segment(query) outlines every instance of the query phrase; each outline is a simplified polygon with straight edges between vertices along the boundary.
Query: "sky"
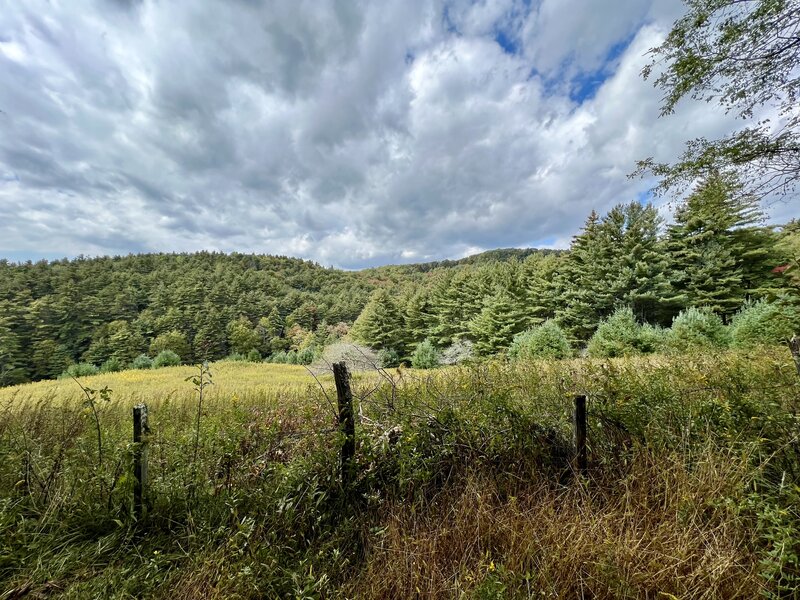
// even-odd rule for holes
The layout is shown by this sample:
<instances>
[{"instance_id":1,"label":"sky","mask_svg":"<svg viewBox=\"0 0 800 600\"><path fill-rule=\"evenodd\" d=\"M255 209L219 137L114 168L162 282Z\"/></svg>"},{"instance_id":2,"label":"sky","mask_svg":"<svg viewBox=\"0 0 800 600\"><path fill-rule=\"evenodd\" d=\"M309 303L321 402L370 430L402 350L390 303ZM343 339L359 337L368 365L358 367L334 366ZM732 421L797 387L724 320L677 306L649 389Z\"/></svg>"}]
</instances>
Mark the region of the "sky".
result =
<instances>
[{"instance_id":1,"label":"sky","mask_svg":"<svg viewBox=\"0 0 800 600\"><path fill-rule=\"evenodd\" d=\"M638 159L673 160L691 137L719 137L742 125L713 104L683 101L674 115L658 119L661 93L640 75L648 49L657 46L684 8L680 0L421 0L260 2L256 0L0 0L0 256L15 261L94 255L209 250L289 255L344 268L456 258L498 247L566 247L592 209L603 213L619 202L647 201L654 180L628 178ZM773 220L787 216L787 205L772 208Z\"/></svg>"}]
</instances>

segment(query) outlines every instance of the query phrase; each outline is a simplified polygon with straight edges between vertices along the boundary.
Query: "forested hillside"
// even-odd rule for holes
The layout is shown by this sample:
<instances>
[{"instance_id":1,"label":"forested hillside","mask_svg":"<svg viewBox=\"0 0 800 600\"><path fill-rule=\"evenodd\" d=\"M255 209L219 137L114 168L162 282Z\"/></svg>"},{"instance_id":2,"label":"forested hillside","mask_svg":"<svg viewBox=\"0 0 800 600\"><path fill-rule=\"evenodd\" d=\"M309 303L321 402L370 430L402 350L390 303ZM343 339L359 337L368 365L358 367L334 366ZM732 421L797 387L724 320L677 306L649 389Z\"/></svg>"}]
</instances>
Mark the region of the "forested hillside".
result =
<instances>
[{"instance_id":1,"label":"forested hillside","mask_svg":"<svg viewBox=\"0 0 800 600\"><path fill-rule=\"evenodd\" d=\"M745 302L765 298L795 310L796 286L794 281L800 231L796 221L780 228L764 226L755 200L741 199L732 181L718 177L705 182L676 212L674 222L666 228L656 208L636 202L619 205L602 217L593 212L567 252L505 249L454 261L383 267L357 272L340 271L293 258L218 253L160 254L17 264L0 262L0 383L6 385L58 376L71 364L82 362L117 370L131 364L144 353L152 357L167 349L184 362L233 356L286 361L308 362L328 344L348 335L388 354L390 363L409 356L423 341L436 350L465 342L474 345L474 354L487 356L507 350L516 336L549 320L564 330L574 348L586 343L602 321L621 308L629 309L639 323L668 327L681 310L698 306L728 322Z\"/></svg>"}]
</instances>

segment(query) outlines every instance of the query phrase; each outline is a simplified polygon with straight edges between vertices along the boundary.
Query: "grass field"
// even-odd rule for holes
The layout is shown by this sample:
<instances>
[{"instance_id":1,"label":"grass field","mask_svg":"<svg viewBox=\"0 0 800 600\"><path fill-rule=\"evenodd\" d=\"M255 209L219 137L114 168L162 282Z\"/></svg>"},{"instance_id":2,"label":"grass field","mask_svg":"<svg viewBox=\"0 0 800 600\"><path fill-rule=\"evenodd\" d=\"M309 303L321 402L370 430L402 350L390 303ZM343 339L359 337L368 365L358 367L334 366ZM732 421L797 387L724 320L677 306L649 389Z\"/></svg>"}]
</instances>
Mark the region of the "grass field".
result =
<instances>
[{"instance_id":1,"label":"grass field","mask_svg":"<svg viewBox=\"0 0 800 600\"><path fill-rule=\"evenodd\" d=\"M97 421L74 381L41 382L0 391L0 597L133 598L347 598L530 598L713 598L794 597L799 577L800 426L797 415L800 382L788 351L778 349L744 353L590 361L586 360L478 364L429 372L409 371L359 375L353 383L358 411L355 484L347 491L340 486L333 384L328 376L316 381L303 367L225 362L210 365L214 386L207 387L197 430L198 396L186 379L197 372L190 367L126 372L80 379L89 388L111 387L112 399L96 401ZM131 514L131 406L144 400L151 408L149 508L138 523ZM571 398L577 393L590 394L590 473L585 479L570 470Z\"/></svg>"}]
</instances>

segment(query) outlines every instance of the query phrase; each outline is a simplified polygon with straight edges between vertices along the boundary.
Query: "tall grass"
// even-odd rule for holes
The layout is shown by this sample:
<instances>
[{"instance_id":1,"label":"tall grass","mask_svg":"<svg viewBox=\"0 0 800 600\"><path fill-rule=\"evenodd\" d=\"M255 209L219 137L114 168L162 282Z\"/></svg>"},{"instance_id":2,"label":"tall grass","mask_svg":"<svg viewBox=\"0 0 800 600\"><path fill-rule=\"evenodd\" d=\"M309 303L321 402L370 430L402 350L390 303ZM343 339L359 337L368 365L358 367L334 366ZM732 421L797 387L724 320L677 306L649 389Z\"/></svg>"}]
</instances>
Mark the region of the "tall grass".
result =
<instances>
[{"instance_id":1,"label":"tall grass","mask_svg":"<svg viewBox=\"0 0 800 600\"><path fill-rule=\"evenodd\" d=\"M427 372L406 370L360 375L353 382L358 405L357 448L358 476L351 491L340 489L333 382L323 375L317 383L300 367L226 362L212 365L215 385L207 388L198 422L198 399L184 379L192 373L189 367L98 375L85 379L85 387L113 389L112 400L97 407L97 418L80 403L81 389L62 380L3 390L0 399L0 586L9 598L32 594L82 598L391 597L718 598L791 597L797 590L800 517L797 513L800 466L797 407L800 383L788 352L765 351L601 360L494 362ZM131 406L141 400L150 404L150 504L141 523L131 518ZM577 393L589 394L590 473L578 478L570 467L571 399ZM103 435L103 463L97 464L96 421Z\"/></svg>"}]
</instances>

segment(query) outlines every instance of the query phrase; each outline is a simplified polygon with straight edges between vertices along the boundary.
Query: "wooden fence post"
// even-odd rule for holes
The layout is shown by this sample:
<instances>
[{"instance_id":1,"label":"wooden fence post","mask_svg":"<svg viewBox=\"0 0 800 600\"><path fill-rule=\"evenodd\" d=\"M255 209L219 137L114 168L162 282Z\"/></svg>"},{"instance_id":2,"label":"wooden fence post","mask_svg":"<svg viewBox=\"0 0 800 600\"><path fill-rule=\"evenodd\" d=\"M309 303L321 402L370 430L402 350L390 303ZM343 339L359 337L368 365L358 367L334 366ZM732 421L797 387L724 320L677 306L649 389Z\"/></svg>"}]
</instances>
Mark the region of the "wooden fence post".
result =
<instances>
[{"instance_id":1,"label":"wooden fence post","mask_svg":"<svg viewBox=\"0 0 800 600\"><path fill-rule=\"evenodd\" d=\"M133 456L134 489L133 500L133 516L138 520L142 519L147 485L147 441L145 437L149 430L148 423L148 412L146 404L140 404L133 407L133 439L134 443Z\"/></svg>"},{"instance_id":2,"label":"wooden fence post","mask_svg":"<svg viewBox=\"0 0 800 600\"><path fill-rule=\"evenodd\" d=\"M348 490L354 477L353 468L353 462L355 451L355 423L349 375L345 362L333 363L333 370L337 393L338 407L339 414L338 419L340 429L344 435L344 439L341 449L341 481L344 489Z\"/></svg>"},{"instance_id":3,"label":"wooden fence post","mask_svg":"<svg viewBox=\"0 0 800 600\"><path fill-rule=\"evenodd\" d=\"M577 395L574 399L575 404L574 419L574 440L576 456L576 464L578 472L582 475L585 475L588 469L587 446L587 416L586 401L587 399L585 395Z\"/></svg>"}]
</instances>

